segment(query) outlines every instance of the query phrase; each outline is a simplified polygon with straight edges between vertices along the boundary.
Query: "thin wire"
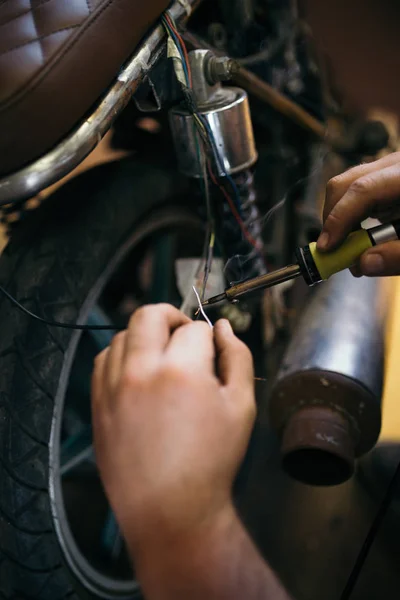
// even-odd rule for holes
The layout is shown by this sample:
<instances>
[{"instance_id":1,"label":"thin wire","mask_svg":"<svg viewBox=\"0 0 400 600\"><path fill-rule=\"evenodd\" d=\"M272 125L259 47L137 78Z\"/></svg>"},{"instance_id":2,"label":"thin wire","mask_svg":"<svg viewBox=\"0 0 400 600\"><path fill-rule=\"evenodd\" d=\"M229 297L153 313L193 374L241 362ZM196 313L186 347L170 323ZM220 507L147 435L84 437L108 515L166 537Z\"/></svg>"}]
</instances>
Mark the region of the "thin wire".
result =
<instances>
[{"instance_id":1,"label":"thin wire","mask_svg":"<svg viewBox=\"0 0 400 600\"><path fill-rule=\"evenodd\" d=\"M212 268L216 235L215 234L215 222L211 202L208 173L207 170L207 159L204 152L202 153L199 142L195 134L197 155L199 166L202 172L203 191L205 199L206 209L207 214L208 232L207 231L208 242L206 247L205 258L204 274L201 295L201 300L204 301L209 278Z\"/></svg>"},{"instance_id":2,"label":"thin wire","mask_svg":"<svg viewBox=\"0 0 400 600\"><path fill-rule=\"evenodd\" d=\"M170 14L167 11L165 14L165 18L169 24L171 29L175 34L179 42L178 46L180 45L182 49L187 68L188 74L188 80L189 86L191 89L193 84L189 57L186 46L182 37L179 32L175 22Z\"/></svg>"},{"instance_id":3,"label":"thin wire","mask_svg":"<svg viewBox=\"0 0 400 600\"><path fill-rule=\"evenodd\" d=\"M196 298L198 302L199 307L199 311L203 317L210 327L212 330L213 328L213 326L209 318L206 314L202 305L202 302L198 293L195 286L193 284L193 290L196 296Z\"/></svg>"},{"instance_id":4,"label":"thin wire","mask_svg":"<svg viewBox=\"0 0 400 600\"><path fill-rule=\"evenodd\" d=\"M185 59L185 54L177 36L177 32L172 28L168 20L163 15L162 21L167 33L172 39L179 53L187 84L189 88L191 84L191 79L190 64L189 66Z\"/></svg>"},{"instance_id":5,"label":"thin wire","mask_svg":"<svg viewBox=\"0 0 400 600\"><path fill-rule=\"evenodd\" d=\"M206 264L205 262L204 276L203 280L201 297L202 303L205 299L205 297L207 285L212 268L213 261L214 257L215 239L215 233L211 232L210 238L208 246Z\"/></svg>"},{"instance_id":6,"label":"thin wire","mask_svg":"<svg viewBox=\"0 0 400 600\"><path fill-rule=\"evenodd\" d=\"M46 325L59 328L76 330L87 331L119 331L125 329L125 327L96 325L70 324L60 322L46 319L32 312L21 304L4 288L0 285L0 293L4 295L7 299L21 311L30 317Z\"/></svg>"},{"instance_id":7,"label":"thin wire","mask_svg":"<svg viewBox=\"0 0 400 600\"><path fill-rule=\"evenodd\" d=\"M232 177L227 173L221 157L218 150L212 130L206 118L193 110L193 115L196 126L205 145L210 144L214 155L215 160L219 169L230 184L234 192L236 203L236 210L233 211L235 217L238 221L243 232L248 241L259 251L259 247L247 230L245 225L241 217L241 201L239 191ZM178 32L175 24L171 16L166 12L163 17L163 22L169 34L172 36L182 60L183 65L185 69L185 75L190 89L192 89L192 77L189 58L186 46L184 41ZM228 194L221 184L218 183L214 177L213 180L214 184L220 188L228 201ZM229 195L229 204L232 211L233 205ZM196 137L196 144L198 145L197 135Z\"/></svg>"},{"instance_id":8,"label":"thin wire","mask_svg":"<svg viewBox=\"0 0 400 600\"><path fill-rule=\"evenodd\" d=\"M392 501L395 493L400 482L400 461L395 472L384 497L374 520L360 551L355 564L340 598L340 600L348 600L353 592L359 578L362 569L365 563L367 558Z\"/></svg>"},{"instance_id":9,"label":"thin wire","mask_svg":"<svg viewBox=\"0 0 400 600\"><path fill-rule=\"evenodd\" d=\"M206 158L202 153L198 137L195 131L196 152L199 166L202 172L203 192L205 198L207 215L207 220L209 224L206 240L209 239L205 246L205 263L201 297L204 300L207 285L213 262L215 241L215 224L212 212L208 181L208 177L206 165ZM172 17L166 12L163 21L177 48L185 67L186 79L189 90L184 90L185 94L188 99L193 86L192 77L189 58L185 43L179 33ZM204 146L204 153L207 154L207 148L210 144L208 137L207 131L202 122L199 115L195 112L194 105L194 99L190 98L190 104L193 108L194 128L199 134Z\"/></svg>"},{"instance_id":10,"label":"thin wire","mask_svg":"<svg viewBox=\"0 0 400 600\"><path fill-rule=\"evenodd\" d=\"M223 185L213 174L210 161L207 161L208 169L212 181L222 192L245 238L262 256L260 246L248 231L241 214L242 210L240 193L234 180L226 171L225 166L219 152L213 132L210 125L205 117L197 112L195 100L192 94L192 77L189 58L185 43L178 31L173 19L167 12L163 18L164 26L176 45L184 67L188 90L182 86L187 101L188 107L194 119L194 124L203 143L205 155L210 154L210 149L217 167L233 189L235 202ZM213 257L215 240L215 229L214 220L210 211L210 203L207 197L208 185L207 169L203 168L203 175L204 193L206 197L207 211L207 216L210 227L209 241L202 290L202 299L204 300L207 282L210 274ZM197 134L195 134L196 147L199 164L202 168L202 158Z\"/></svg>"}]
</instances>

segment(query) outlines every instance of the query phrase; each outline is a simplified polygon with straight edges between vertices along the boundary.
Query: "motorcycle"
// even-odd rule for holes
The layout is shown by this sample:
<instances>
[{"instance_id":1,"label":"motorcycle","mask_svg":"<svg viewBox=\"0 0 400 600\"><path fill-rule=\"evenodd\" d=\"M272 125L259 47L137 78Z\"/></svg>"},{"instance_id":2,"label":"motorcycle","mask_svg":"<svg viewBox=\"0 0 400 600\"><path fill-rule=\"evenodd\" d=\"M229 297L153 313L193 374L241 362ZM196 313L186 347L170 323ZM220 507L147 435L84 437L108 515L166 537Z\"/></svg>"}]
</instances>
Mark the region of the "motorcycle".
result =
<instances>
[{"instance_id":1,"label":"motorcycle","mask_svg":"<svg viewBox=\"0 0 400 600\"><path fill-rule=\"evenodd\" d=\"M6 35L0 35L0 202L5 223L19 216L19 223L10 226L10 240L0 259L1 302L0 499L0 597L44 600L141 598L140 587L98 476L92 442L90 406L90 377L94 358L127 323L131 314L143 303L170 302L194 318L199 305L192 286L202 298L222 291L227 284L248 279L290 262L295 249L316 239L321 225L318 195L327 180L325 157L336 154L343 168L387 146L386 134L369 135L377 124L359 123L344 114L329 87L295 0L176 0L169 6L168 0L69 3L65 1L25 7L16 2L0 2L0 21ZM279 398L282 382L292 381L284 416L275 399L276 430L283 435L287 453L296 451L296 477L315 468L315 453L306 461L305 450L322 451L333 463L331 480L313 483L335 483L350 476L354 458L371 448L379 434L383 324L374 303L379 293L377 282L354 283L339 278L322 294L286 286L239 304L224 305L211 310L208 318L226 317L252 349L261 386L261 405L269 393ZM361 414L341 406L339 428L352 427L355 433L344 437L340 453L309 443L307 448L288 442L287 424L299 407L317 402L331 413L330 377L347 398L352 391L365 407ZM41 202L43 191L73 171L108 132L113 148L126 151L127 157L102 164L72 178ZM342 329L339 341L332 316L339 310L353 321L351 337ZM305 371L314 373L311 385L300 393ZM325 123L332 118L338 131L332 136ZM362 310L357 302L364 293L370 300ZM323 335L323 326L315 314L332 324ZM343 347L352 360L337 361ZM367 352L376 360L365 362Z\"/></svg>"}]
</instances>

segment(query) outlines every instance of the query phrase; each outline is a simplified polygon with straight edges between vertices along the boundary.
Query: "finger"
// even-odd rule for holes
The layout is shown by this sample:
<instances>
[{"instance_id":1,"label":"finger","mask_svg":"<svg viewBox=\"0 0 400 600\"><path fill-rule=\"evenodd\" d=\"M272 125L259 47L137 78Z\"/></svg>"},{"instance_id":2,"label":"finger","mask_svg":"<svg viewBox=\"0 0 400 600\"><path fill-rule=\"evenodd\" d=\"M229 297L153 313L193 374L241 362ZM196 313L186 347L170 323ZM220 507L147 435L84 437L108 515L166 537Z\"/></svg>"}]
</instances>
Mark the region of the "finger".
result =
<instances>
[{"instance_id":1,"label":"finger","mask_svg":"<svg viewBox=\"0 0 400 600\"><path fill-rule=\"evenodd\" d=\"M163 353L169 341L171 335L173 331L181 326L191 322L189 318L172 306L165 304L157 304L159 305L146 306L141 308L135 312L130 322L126 340L126 350L124 359L157 360Z\"/></svg>"},{"instance_id":2,"label":"finger","mask_svg":"<svg viewBox=\"0 0 400 600\"><path fill-rule=\"evenodd\" d=\"M223 385L235 387L251 385L254 386L254 373L253 358L247 346L236 337L228 320L219 320L214 327L214 338L217 355L218 375Z\"/></svg>"},{"instance_id":3,"label":"finger","mask_svg":"<svg viewBox=\"0 0 400 600\"><path fill-rule=\"evenodd\" d=\"M328 183L326 193L326 197L323 214L323 221L325 221L332 209L352 184L357 180L365 176L390 166L395 165L400 163L400 153L396 152L388 155L376 161L356 166L333 178Z\"/></svg>"},{"instance_id":4,"label":"finger","mask_svg":"<svg viewBox=\"0 0 400 600\"><path fill-rule=\"evenodd\" d=\"M215 348L213 330L205 322L191 322L176 330L172 336L166 354L166 358L170 364L176 364L190 372L214 374Z\"/></svg>"},{"instance_id":5,"label":"finger","mask_svg":"<svg viewBox=\"0 0 400 600\"><path fill-rule=\"evenodd\" d=\"M104 382L105 378L104 376L106 363L109 350L109 348L107 348L100 353L100 354L96 356L92 375L91 384L91 395L92 407L96 406L97 407L101 405L105 386Z\"/></svg>"},{"instance_id":6,"label":"finger","mask_svg":"<svg viewBox=\"0 0 400 600\"><path fill-rule=\"evenodd\" d=\"M359 263L358 263L351 267L350 270L352 274L355 278L361 278L363 275Z\"/></svg>"},{"instance_id":7,"label":"finger","mask_svg":"<svg viewBox=\"0 0 400 600\"><path fill-rule=\"evenodd\" d=\"M106 388L110 397L114 395L121 377L123 366L123 360L125 352L125 347L127 335L127 331L123 331L114 336L109 351L105 367L105 373L104 375Z\"/></svg>"},{"instance_id":8,"label":"finger","mask_svg":"<svg viewBox=\"0 0 400 600\"><path fill-rule=\"evenodd\" d=\"M352 230L356 224L360 223L377 207L387 207L394 199L400 195L400 163L359 178L353 182L344 195L335 205L325 221L321 235L318 241L318 249L323 250L331 250L341 243Z\"/></svg>"},{"instance_id":9,"label":"finger","mask_svg":"<svg viewBox=\"0 0 400 600\"><path fill-rule=\"evenodd\" d=\"M359 264L360 270L363 275L370 276L389 276L400 275L400 241L395 241L380 245L367 251L361 256Z\"/></svg>"}]
</instances>

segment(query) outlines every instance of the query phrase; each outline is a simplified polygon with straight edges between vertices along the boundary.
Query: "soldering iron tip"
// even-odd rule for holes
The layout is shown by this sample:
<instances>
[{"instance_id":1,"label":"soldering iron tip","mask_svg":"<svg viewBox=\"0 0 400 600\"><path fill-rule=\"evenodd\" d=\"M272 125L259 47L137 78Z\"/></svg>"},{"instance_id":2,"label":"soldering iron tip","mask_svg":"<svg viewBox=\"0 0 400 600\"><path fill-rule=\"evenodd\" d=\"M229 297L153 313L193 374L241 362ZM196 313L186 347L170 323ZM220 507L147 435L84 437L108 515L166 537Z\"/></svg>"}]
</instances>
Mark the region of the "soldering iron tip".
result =
<instances>
[{"instance_id":1,"label":"soldering iron tip","mask_svg":"<svg viewBox=\"0 0 400 600\"><path fill-rule=\"evenodd\" d=\"M216 304L217 303L221 302L227 299L227 296L225 292L223 293L218 295L210 298L202 303L203 308L204 307Z\"/></svg>"}]
</instances>

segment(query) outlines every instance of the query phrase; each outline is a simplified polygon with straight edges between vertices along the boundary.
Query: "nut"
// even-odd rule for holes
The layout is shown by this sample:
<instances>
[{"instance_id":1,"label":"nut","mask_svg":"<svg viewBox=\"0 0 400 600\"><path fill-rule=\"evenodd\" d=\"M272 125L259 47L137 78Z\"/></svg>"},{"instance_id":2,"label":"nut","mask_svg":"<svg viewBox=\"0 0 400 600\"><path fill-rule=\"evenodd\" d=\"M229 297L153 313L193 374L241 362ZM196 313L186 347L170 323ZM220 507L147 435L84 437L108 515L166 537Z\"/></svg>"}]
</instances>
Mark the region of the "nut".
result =
<instances>
[{"instance_id":1,"label":"nut","mask_svg":"<svg viewBox=\"0 0 400 600\"><path fill-rule=\"evenodd\" d=\"M214 85L223 81L229 81L239 71L240 65L234 60L228 57L218 57L211 55L206 64L205 74L209 84Z\"/></svg>"}]
</instances>

